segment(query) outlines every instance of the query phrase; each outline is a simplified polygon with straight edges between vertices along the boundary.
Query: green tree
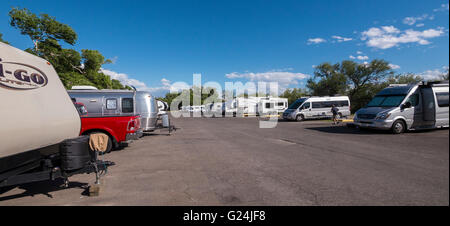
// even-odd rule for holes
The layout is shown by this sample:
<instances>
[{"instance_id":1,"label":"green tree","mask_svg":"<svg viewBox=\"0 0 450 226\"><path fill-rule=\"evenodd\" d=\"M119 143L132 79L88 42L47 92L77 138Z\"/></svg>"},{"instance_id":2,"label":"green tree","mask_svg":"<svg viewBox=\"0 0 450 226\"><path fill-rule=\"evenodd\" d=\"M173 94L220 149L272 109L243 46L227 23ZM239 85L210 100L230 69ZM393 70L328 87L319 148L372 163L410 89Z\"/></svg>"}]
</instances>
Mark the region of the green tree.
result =
<instances>
[{"instance_id":1,"label":"green tree","mask_svg":"<svg viewBox=\"0 0 450 226\"><path fill-rule=\"evenodd\" d=\"M389 63L383 60L374 60L367 64L362 64L352 61L345 61L332 65L329 63L324 63L316 67L314 78L308 79L307 86L310 90L312 95L325 96L329 96L339 94L348 94L352 103L352 111L355 111L367 104L380 88L384 87L387 77L394 75L389 65Z\"/></svg>"},{"instance_id":2,"label":"green tree","mask_svg":"<svg viewBox=\"0 0 450 226\"><path fill-rule=\"evenodd\" d=\"M308 95L306 91L306 90L299 88L294 88L292 89L286 89L280 96L280 97L289 99L288 100L289 105L290 104L295 102L296 100L300 98Z\"/></svg>"},{"instance_id":3,"label":"green tree","mask_svg":"<svg viewBox=\"0 0 450 226\"><path fill-rule=\"evenodd\" d=\"M132 89L128 86L124 86L117 80L113 80L107 75L100 72L100 68L107 63L111 63L111 61L106 59L98 50L88 50L84 49L81 54L73 49L66 49L62 48L59 42L62 41L70 45L74 45L77 39L77 35L71 27L65 24L58 22L55 18L45 14L41 14L38 16L26 9L13 8L9 13L10 19L10 25L20 30L21 34L26 35L32 40L34 47L24 50L41 57L49 61L53 66L59 75L64 85L68 89L75 85L91 85L101 89Z\"/></svg>"},{"instance_id":4,"label":"green tree","mask_svg":"<svg viewBox=\"0 0 450 226\"><path fill-rule=\"evenodd\" d=\"M3 40L2 36L4 35L0 33L0 42L2 42L8 44L9 44L7 41Z\"/></svg>"},{"instance_id":5,"label":"green tree","mask_svg":"<svg viewBox=\"0 0 450 226\"><path fill-rule=\"evenodd\" d=\"M52 44L54 44L61 40L71 45L74 45L77 39L77 35L71 27L65 24L58 22L55 18L50 16L46 14L41 14L38 16L27 9L14 8L9 12L10 20L10 25L20 30L21 34L29 36L32 41L34 45L33 51L38 55L40 55L42 49L40 45L52 39Z\"/></svg>"},{"instance_id":6,"label":"green tree","mask_svg":"<svg viewBox=\"0 0 450 226\"><path fill-rule=\"evenodd\" d=\"M343 61L341 65L341 71L347 78L349 82L349 87L348 94L351 100L352 104L352 112L356 111L366 105L372 98L384 85L383 84L388 76L394 75L388 62L383 60L374 60L367 64L361 64L351 61Z\"/></svg>"},{"instance_id":7,"label":"green tree","mask_svg":"<svg viewBox=\"0 0 450 226\"><path fill-rule=\"evenodd\" d=\"M410 84L417 83L421 81L423 81L423 79L421 76L410 73L406 74L402 74L388 77L387 82L386 80L387 85L392 84Z\"/></svg>"},{"instance_id":8,"label":"green tree","mask_svg":"<svg viewBox=\"0 0 450 226\"><path fill-rule=\"evenodd\" d=\"M338 94L345 94L347 87L347 79L344 74L340 70L340 64L335 64L333 65L329 63L323 63L315 67L314 77L309 79L308 79L306 87L310 90L312 95L317 96L332 96Z\"/></svg>"}]
</instances>

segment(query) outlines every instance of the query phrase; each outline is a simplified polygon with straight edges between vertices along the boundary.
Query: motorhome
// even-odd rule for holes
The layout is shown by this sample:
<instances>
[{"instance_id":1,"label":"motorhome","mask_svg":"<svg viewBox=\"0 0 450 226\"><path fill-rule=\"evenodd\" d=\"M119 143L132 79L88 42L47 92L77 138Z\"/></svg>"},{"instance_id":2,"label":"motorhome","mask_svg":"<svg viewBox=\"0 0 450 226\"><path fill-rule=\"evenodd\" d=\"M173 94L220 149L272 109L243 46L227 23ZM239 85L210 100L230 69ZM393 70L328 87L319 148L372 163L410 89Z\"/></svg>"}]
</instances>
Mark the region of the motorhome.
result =
<instances>
[{"instance_id":1,"label":"motorhome","mask_svg":"<svg viewBox=\"0 0 450 226\"><path fill-rule=\"evenodd\" d=\"M291 120L302 121L306 119L313 119L328 118L332 117L331 109L334 104L339 110L339 114L338 112L340 118L347 117L351 115L350 106L350 101L348 96L334 96L332 97L303 97L297 100L289 106L287 110L284 111L283 115L283 119L287 120Z\"/></svg>"},{"instance_id":2,"label":"motorhome","mask_svg":"<svg viewBox=\"0 0 450 226\"><path fill-rule=\"evenodd\" d=\"M145 132L155 130L158 116L158 110L155 98L148 92L144 91L116 90L78 89L67 90L68 92L74 102L79 102L84 104L91 116L105 117L112 116L120 116L141 115L141 129Z\"/></svg>"},{"instance_id":3,"label":"motorhome","mask_svg":"<svg viewBox=\"0 0 450 226\"><path fill-rule=\"evenodd\" d=\"M48 61L8 45L0 42L0 95L2 102L0 110L0 187L58 178L63 178L67 181L68 177L75 174L93 172L103 168L109 164L89 157L90 153L88 146L89 137L79 137L81 126L81 121L77 111L52 65Z\"/></svg>"},{"instance_id":4,"label":"motorhome","mask_svg":"<svg viewBox=\"0 0 450 226\"><path fill-rule=\"evenodd\" d=\"M440 128L449 126L449 84L447 80L442 82L421 82L417 84L399 85L391 85L381 91L363 108L357 111L354 118L354 124L361 128L371 128L383 130L390 130L395 134L399 134L409 130Z\"/></svg>"}]
</instances>

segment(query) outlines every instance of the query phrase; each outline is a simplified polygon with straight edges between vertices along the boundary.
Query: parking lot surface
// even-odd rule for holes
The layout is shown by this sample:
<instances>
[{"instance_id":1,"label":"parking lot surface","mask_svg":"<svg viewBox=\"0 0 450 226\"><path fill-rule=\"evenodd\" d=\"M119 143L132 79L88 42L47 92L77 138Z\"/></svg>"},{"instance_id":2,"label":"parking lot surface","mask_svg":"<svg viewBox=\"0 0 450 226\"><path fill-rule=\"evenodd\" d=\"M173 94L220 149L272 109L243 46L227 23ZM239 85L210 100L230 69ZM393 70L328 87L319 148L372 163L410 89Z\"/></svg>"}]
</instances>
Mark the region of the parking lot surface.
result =
<instances>
[{"instance_id":1,"label":"parking lot surface","mask_svg":"<svg viewBox=\"0 0 450 226\"><path fill-rule=\"evenodd\" d=\"M60 188L62 181L33 183L0 190L0 205L208 205L449 205L449 129L406 133L401 135L393 135L387 132L363 131L343 126L333 126L327 121L281 122L273 129L259 129L258 118L182 118L171 120L179 129L170 136L160 134L148 135L121 150L115 151L102 157L116 163L103 178L100 196L90 197L86 195L86 185L94 182L95 175L79 175L71 178L68 190Z\"/></svg>"}]
</instances>

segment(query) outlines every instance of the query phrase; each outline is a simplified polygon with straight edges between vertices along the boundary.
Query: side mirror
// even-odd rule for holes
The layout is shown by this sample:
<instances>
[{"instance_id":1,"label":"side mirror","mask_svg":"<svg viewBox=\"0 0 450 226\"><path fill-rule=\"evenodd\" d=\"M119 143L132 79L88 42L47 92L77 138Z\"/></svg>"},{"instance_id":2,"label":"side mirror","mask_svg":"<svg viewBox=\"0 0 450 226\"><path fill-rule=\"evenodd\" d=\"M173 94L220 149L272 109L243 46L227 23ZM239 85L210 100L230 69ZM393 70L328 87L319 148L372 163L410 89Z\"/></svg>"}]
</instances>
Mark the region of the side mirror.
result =
<instances>
[{"instance_id":1,"label":"side mirror","mask_svg":"<svg viewBox=\"0 0 450 226\"><path fill-rule=\"evenodd\" d=\"M409 102L407 102L401 106L402 109L411 108L412 106L413 105Z\"/></svg>"}]
</instances>

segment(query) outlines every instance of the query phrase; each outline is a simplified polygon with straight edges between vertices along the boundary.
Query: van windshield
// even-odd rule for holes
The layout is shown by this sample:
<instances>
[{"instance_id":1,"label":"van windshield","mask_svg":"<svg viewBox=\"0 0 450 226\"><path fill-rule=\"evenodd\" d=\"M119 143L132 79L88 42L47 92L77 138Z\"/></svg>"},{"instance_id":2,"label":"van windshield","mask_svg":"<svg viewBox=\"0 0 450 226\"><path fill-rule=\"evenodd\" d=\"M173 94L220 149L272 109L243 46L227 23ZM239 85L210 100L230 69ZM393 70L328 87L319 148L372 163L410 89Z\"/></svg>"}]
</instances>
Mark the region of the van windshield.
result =
<instances>
[{"instance_id":1,"label":"van windshield","mask_svg":"<svg viewBox=\"0 0 450 226\"><path fill-rule=\"evenodd\" d=\"M306 98L303 98L299 99L293 103L287 108L289 109L298 109L306 100Z\"/></svg>"},{"instance_id":2,"label":"van windshield","mask_svg":"<svg viewBox=\"0 0 450 226\"><path fill-rule=\"evenodd\" d=\"M399 106L406 96L407 95L384 95L380 96L375 96L367 105L367 107L395 107Z\"/></svg>"}]
</instances>

